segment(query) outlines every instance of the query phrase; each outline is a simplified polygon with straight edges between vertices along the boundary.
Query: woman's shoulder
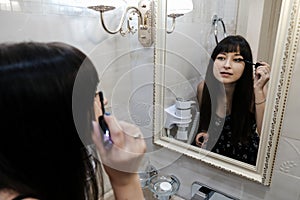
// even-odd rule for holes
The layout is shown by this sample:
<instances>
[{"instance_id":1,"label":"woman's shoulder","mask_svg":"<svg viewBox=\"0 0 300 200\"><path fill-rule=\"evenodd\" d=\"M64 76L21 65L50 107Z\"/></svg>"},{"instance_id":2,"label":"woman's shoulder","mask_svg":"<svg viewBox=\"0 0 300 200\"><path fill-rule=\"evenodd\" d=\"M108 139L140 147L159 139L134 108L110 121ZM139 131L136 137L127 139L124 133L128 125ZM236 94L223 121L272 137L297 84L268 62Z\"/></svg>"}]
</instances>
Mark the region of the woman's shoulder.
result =
<instances>
[{"instance_id":1,"label":"woman's shoulder","mask_svg":"<svg viewBox=\"0 0 300 200\"><path fill-rule=\"evenodd\" d=\"M204 80L202 81L198 84L197 89L198 92L202 92L205 84L205 81Z\"/></svg>"},{"instance_id":2,"label":"woman's shoulder","mask_svg":"<svg viewBox=\"0 0 300 200\"><path fill-rule=\"evenodd\" d=\"M205 84L204 83L206 82L202 81L198 84L197 89L197 97L199 105L201 105L202 100L202 96L203 90Z\"/></svg>"}]
</instances>

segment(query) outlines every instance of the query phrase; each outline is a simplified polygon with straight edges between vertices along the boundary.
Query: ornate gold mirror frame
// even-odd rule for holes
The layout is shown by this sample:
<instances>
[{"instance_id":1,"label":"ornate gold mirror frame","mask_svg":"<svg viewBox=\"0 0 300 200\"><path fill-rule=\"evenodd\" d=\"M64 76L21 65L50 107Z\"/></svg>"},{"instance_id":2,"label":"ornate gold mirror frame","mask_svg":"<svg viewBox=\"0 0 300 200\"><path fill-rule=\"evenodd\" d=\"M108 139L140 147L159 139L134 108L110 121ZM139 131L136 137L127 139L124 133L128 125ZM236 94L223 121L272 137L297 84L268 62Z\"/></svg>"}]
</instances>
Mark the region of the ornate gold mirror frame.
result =
<instances>
[{"instance_id":1,"label":"ornate gold mirror frame","mask_svg":"<svg viewBox=\"0 0 300 200\"><path fill-rule=\"evenodd\" d=\"M166 0L155 1L156 19L155 57L154 78L154 93L153 125L154 143L160 147L169 149L183 154L213 166L233 173L268 186L271 181L273 167L276 155L277 146L282 127L282 123L285 111L292 71L294 66L297 47L299 41L300 23L300 8L299 6L300 0L283 0L281 7L276 39L274 51L272 57L272 71L268 94L268 98L266 104L266 110L264 118L263 129L264 135L261 139L261 144L258 155L258 164L254 166L227 158L190 145L165 136L164 123L165 80L166 40Z\"/></svg>"}]
</instances>

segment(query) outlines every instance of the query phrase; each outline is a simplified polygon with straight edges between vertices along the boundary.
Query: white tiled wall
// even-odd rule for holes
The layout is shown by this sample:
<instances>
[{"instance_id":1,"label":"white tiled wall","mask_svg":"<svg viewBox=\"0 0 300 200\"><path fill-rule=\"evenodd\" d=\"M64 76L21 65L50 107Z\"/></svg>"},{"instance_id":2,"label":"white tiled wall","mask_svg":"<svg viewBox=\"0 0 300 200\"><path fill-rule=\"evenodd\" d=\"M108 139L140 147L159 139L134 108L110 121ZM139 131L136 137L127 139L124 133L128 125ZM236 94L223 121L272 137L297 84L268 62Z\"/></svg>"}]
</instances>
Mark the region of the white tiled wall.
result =
<instances>
[{"instance_id":1,"label":"white tiled wall","mask_svg":"<svg viewBox=\"0 0 300 200\"><path fill-rule=\"evenodd\" d=\"M143 112L148 111L152 104L152 82L153 54L153 47L148 48L144 48L138 43L137 34L123 37L119 34L111 35L105 32L100 24L100 20L99 13L86 7L83 0L19 0L14 1L4 0L0 0L0 23L1 29L0 42L39 41L59 41L74 45L89 55L96 66L101 80L99 88L103 90L109 101L109 106L112 107L111 112L118 113L121 119L129 121L134 121L133 116L138 116L136 107ZM120 19L122 13L122 9L118 9L105 15L107 26L111 29L115 29ZM143 119L139 119L139 123L149 127L149 117ZM121 113L118 111L128 107L129 103L136 106ZM136 105L138 101L141 105Z\"/></svg>"}]
</instances>

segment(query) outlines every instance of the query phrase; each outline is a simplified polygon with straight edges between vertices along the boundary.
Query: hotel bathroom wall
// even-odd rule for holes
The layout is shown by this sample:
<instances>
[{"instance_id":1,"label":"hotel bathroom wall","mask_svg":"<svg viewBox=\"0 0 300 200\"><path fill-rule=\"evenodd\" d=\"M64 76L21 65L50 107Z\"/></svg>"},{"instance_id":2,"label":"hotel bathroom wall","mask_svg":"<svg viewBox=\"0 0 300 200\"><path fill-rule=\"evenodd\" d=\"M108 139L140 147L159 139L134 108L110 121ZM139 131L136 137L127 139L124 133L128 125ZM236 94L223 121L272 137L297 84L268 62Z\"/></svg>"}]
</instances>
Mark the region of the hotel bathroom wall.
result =
<instances>
[{"instance_id":1,"label":"hotel bathroom wall","mask_svg":"<svg viewBox=\"0 0 300 200\"><path fill-rule=\"evenodd\" d=\"M96 66L101 80L99 85L99 89L104 90L105 95L108 100L108 110L119 117L122 120L130 121L139 125L148 136L150 133L150 127L151 117L148 113L152 105L152 91L153 47L145 48L138 42L137 34L123 37L118 34L114 35L110 35L104 31L100 23L99 13L86 7L85 1L81 0L72 1L66 0L45 0L41 1L33 0L0 0L0 23L1 29L0 42L39 41L43 42L54 41L59 41L74 45L89 55ZM105 15L107 19L108 26L114 28L118 22L122 9L118 9L113 12ZM147 113L143 117L141 113Z\"/></svg>"}]
</instances>

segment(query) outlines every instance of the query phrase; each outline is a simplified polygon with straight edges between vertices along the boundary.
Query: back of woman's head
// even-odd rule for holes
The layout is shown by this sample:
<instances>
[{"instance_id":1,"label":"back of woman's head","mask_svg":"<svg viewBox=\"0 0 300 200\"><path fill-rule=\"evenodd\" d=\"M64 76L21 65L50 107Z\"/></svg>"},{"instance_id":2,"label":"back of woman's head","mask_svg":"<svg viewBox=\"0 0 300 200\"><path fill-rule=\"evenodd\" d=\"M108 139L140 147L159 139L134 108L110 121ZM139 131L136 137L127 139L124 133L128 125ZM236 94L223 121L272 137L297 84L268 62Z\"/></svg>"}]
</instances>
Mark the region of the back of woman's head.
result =
<instances>
[{"instance_id":1,"label":"back of woman's head","mask_svg":"<svg viewBox=\"0 0 300 200\"><path fill-rule=\"evenodd\" d=\"M84 188L86 184L86 166L82 160L87 157L84 146L79 137L74 123L72 111L72 95L73 87L79 68L83 68L88 74L83 80L91 89L85 93L90 108L86 107L86 116L92 115L93 96L98 81L96 72L92 64L80 50L62 43L30 43L0 44L0 108L1 112L0 123L0 190L4 188L12 189L20 193L34 193L42 199L85 199ZM91 124L86 120L85 129L89 133Z\"/></svg>"}]
</instances>

